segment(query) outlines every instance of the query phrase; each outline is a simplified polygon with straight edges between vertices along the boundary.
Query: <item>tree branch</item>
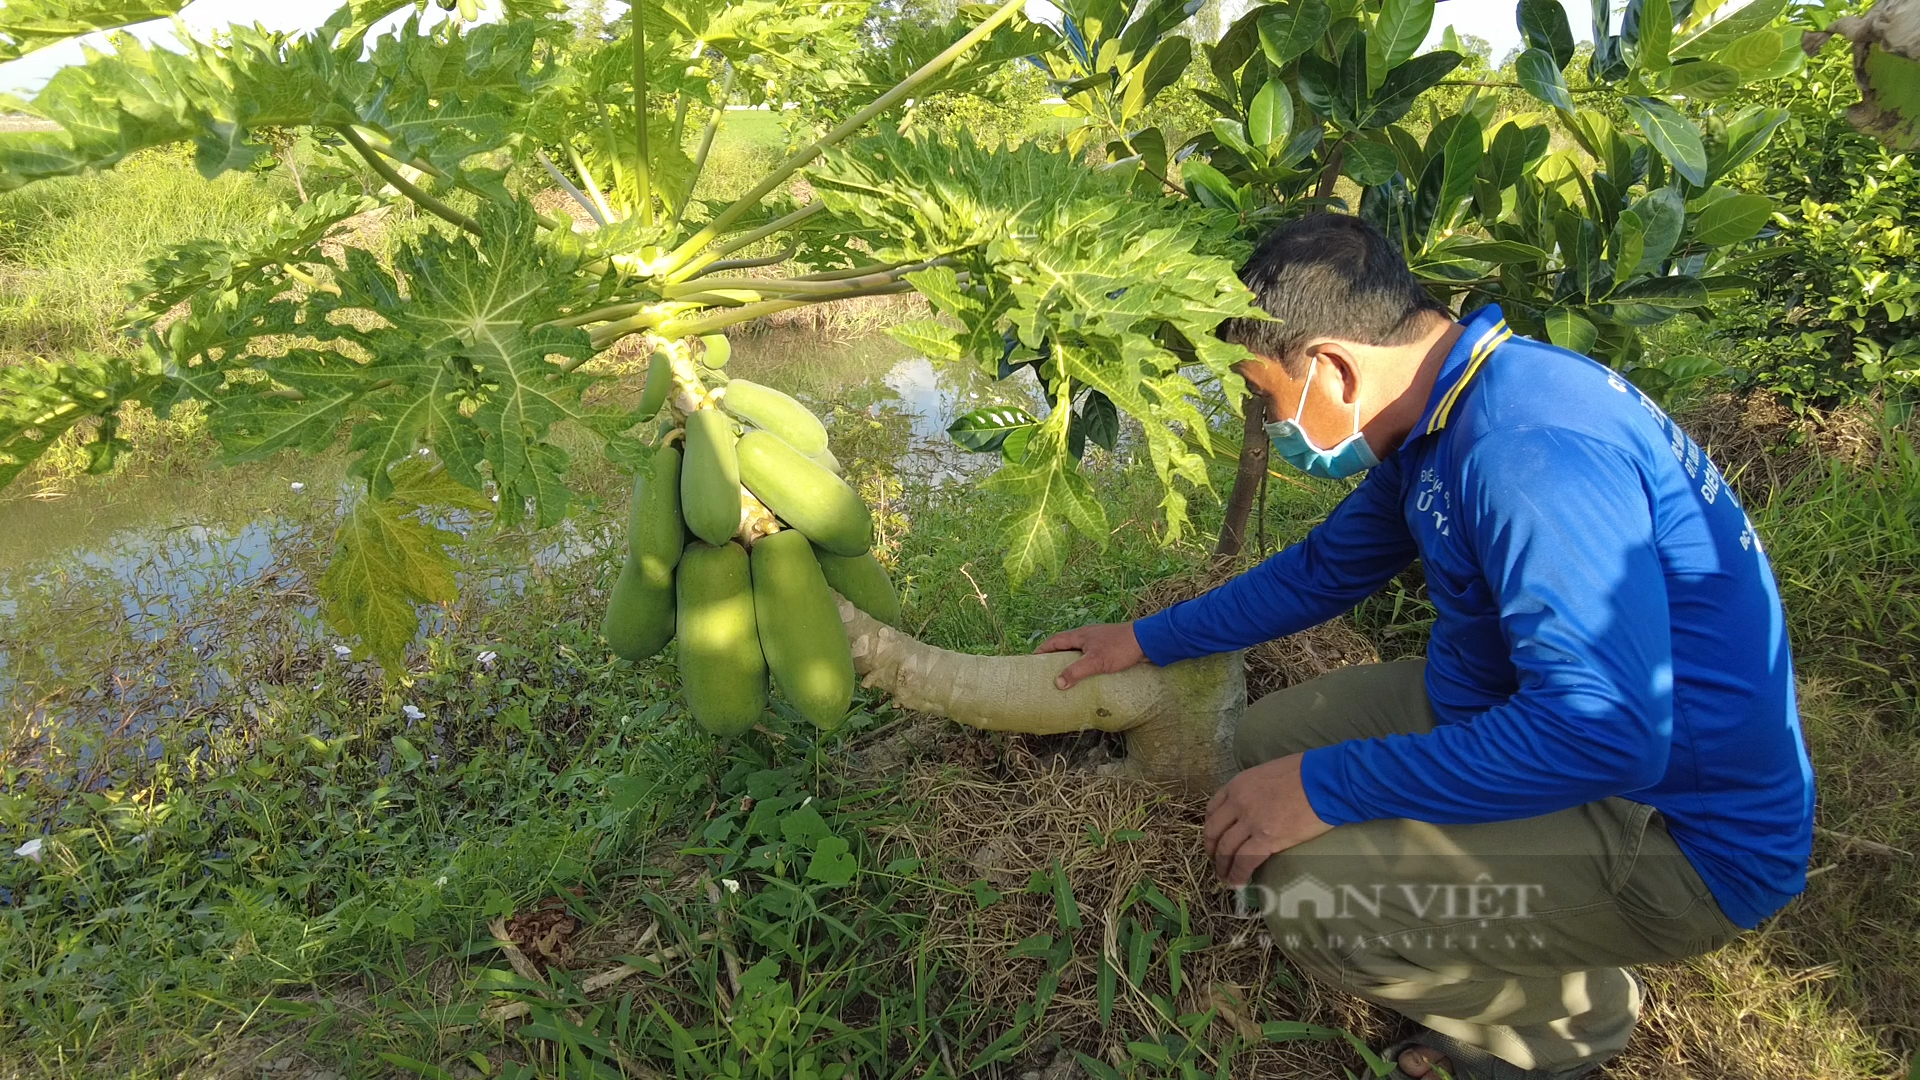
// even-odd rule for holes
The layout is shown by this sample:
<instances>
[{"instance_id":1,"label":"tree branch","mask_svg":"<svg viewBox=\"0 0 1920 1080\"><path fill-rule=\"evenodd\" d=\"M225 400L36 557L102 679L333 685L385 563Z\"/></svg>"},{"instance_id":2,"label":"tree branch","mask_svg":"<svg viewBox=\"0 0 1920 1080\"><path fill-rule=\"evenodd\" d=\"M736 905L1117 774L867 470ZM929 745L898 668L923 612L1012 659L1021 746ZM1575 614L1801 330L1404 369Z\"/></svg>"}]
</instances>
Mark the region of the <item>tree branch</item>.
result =
<instances>
[{"instance_id":1,"label":"tree branch","mask_svg":"<svg viewBox=\"0 0 1920 1080\"><path fill-rule=\"evenodd\" d=\"M1521 90L1527 89L1519 83L1475 80L1442 80L1434 85L1444 87L1470 87ZM1566 87L1570 93L1592 93L1605 92L1613 88L1604 87Z\"/></svg>"}]
</instances>

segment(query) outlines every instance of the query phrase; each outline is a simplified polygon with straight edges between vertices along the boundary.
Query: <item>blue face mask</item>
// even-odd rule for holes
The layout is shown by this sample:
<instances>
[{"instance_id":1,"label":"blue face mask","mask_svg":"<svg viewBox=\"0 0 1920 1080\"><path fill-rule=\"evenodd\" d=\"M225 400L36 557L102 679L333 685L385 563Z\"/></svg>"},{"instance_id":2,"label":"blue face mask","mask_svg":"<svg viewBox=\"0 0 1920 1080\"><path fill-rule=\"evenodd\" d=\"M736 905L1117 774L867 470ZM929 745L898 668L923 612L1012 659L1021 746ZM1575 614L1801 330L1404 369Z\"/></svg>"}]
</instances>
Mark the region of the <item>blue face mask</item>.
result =
<instances>
[{"instance_id":1,"label":"blue face mask","mask_svg":"<svg viewBox=\"0 0 1920 1080\"><path fill-rule=\"evenodd\" d=\"M1310 364L1310 368L1294 418L1267 423L1265 429L1276 452L1293 467L1312 476L1335 479L1353 476L1379 463L1378 458L1360 431L1358 401L1354 406L1354 433L1331 448L1323 449L1314 444L1301 427L1299 421L1317 365L1317 355Z\"/></svg>"}]
</instances>

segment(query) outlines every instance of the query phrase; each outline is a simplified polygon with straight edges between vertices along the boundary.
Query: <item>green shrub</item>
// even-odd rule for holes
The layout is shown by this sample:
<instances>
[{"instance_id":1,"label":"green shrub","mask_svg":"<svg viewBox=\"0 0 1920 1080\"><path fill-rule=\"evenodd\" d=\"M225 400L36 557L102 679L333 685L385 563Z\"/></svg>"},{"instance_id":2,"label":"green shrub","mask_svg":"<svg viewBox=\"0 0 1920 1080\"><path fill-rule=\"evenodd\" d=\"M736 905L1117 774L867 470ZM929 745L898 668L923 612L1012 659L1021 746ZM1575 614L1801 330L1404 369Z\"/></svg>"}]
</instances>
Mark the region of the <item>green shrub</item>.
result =
<instances>
[{"instance_id":1,"label":"green shrub","mask_svg":"<svg viewBox=\"0 0 1920 1080\"><path fill-rule=\"evenodd\" d=\"M1752 88L1753 103L1788 109L1790 116L1763 152L1739 177L1741 187L1777 200L1775 258L1752 269L1758 303L1731 304L1718 332L1734 345L1736 363L1752 381L1782 394L1797 408L1836 404L1881 389L1902 395L1920 384L1920 235L1920 167L1855 130L1844 117L1845 106L1858 98L1848 52L1834 47L1810 61L1798 75Z\"/></svg>"}]
</instances>

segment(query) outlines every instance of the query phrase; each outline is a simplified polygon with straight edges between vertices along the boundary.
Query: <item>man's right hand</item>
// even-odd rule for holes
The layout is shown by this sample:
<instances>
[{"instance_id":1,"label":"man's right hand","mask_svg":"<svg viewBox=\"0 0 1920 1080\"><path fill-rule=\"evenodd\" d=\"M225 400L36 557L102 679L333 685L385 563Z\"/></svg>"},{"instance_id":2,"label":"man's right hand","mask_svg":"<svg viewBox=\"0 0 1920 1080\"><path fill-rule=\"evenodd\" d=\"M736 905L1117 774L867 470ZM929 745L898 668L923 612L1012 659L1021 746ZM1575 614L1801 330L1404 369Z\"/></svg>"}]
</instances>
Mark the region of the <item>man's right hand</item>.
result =
<instances>
[{"instance_id":1,"label":"man's right hand","mask_svg":"<svg viewBox=\"0 0 1920 1080\"><path fill-rule=\"evenodd\" d=\"M1081 651L1083 655L1060 672L1056 679L1057 688L1064 690L1093 675L1119 672L1146 660L1133 629L1130 623L1094 624L1056 634L1041 643L1035 652Z\"/></svg>"}]
</instances>

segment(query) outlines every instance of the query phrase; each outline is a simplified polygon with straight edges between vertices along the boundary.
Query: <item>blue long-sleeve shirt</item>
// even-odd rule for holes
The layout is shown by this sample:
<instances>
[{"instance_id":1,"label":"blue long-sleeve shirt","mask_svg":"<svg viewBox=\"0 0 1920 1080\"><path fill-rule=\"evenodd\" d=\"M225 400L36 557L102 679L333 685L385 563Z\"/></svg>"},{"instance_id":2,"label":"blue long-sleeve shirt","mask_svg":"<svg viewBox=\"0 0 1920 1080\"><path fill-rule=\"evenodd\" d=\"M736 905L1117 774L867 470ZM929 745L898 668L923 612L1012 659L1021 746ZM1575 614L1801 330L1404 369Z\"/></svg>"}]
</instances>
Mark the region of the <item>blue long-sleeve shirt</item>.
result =
<instances>
[{"instance_id":1,"label":"blue long-sleeve shirt","mask_svg":"<svg viewBox=\"0 0 1920 1080\"><path fill-rule=\"evenodd\" d=\"M1309 802L1329 825L1397 817L1440 823L1470 823L1533 817L1614 795L1653 805L1730 920L1751 928L1803 889L1812 828L1814 781L1799 729L1788 640L1774 576L1750 522L1713 464L1658 406L1616 373L1580 355L1510 334L1497 306L1470 315L1415 430L1305 539L1216 590L1134 624L1141 647L1155 664L1236 649L1306 629L1351 608L1419 558L1436 612L1425 683L1438 724L1431 733L1351 741L1307 752L1301 769Z\"/></svg>"}]
</instances>

